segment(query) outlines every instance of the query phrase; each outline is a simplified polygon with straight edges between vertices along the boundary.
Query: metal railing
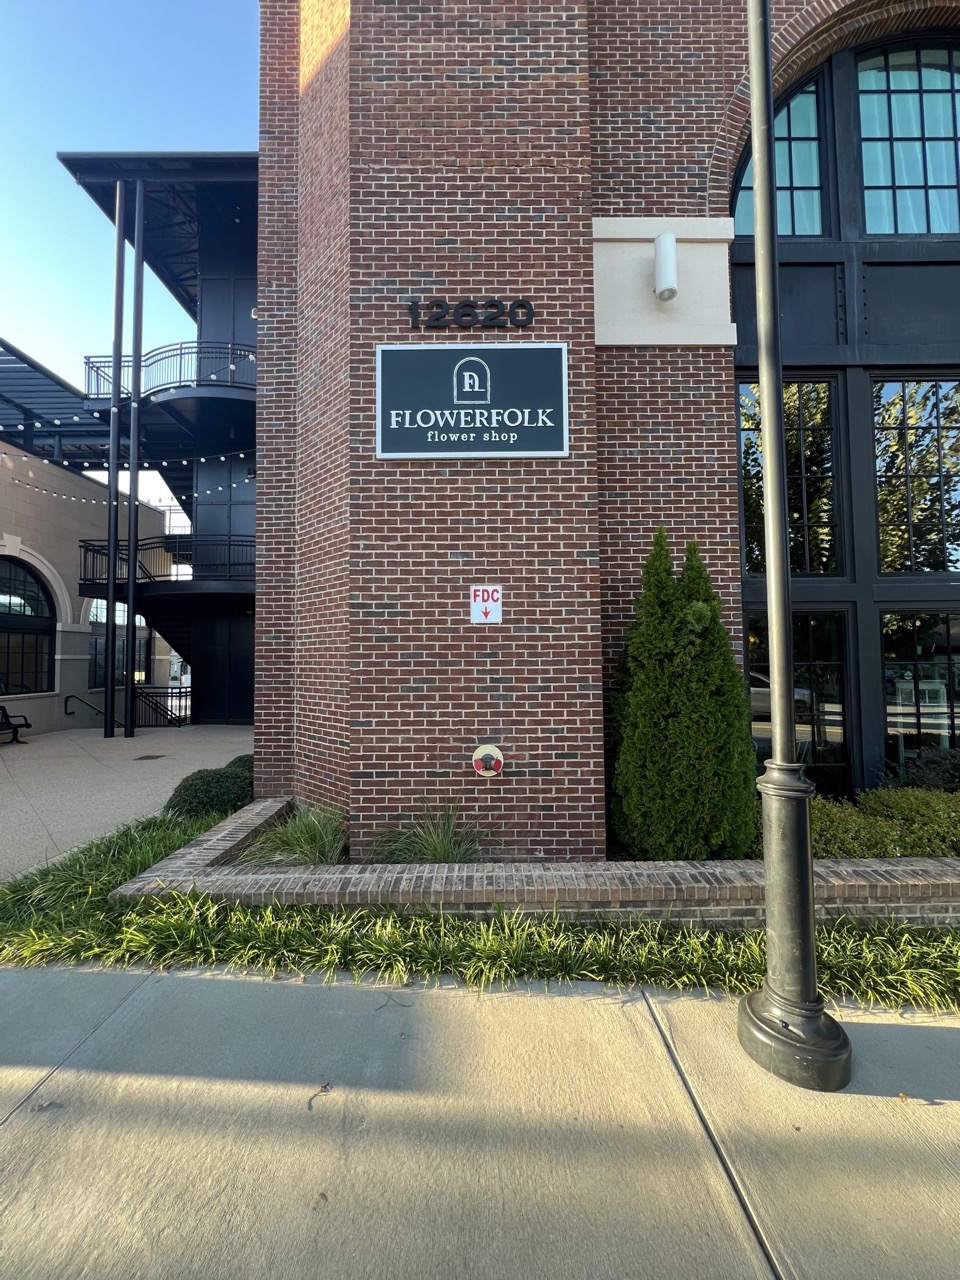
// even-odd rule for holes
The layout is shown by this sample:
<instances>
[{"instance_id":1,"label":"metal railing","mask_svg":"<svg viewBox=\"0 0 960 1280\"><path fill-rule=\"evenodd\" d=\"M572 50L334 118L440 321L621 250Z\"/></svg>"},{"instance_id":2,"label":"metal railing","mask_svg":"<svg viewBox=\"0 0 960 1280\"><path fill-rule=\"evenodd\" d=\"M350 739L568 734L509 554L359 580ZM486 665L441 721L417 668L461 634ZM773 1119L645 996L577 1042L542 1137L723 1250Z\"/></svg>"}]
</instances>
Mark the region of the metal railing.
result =
<instances>
[{"instance_id":1,"label":"metal railing","mask_svg":"<svg viewBox=\"0 0 960 1280\"><path fill-rule=\"evenodd\" d=\"M144 395L161 390L194 386L230 386L253 388L256 384L256 353L253 347L232 343L204 342L197 341L174 344L154 349L143 356L141 363L142 391ZM93 400L111 398L113 381L112 356L87 356L85 360L85 395ZM121 390L124 395L129 395L132 378L132 356L124 356L121 365Z\"/></svg>"},{"instance_id":2,"label":"metal railing","mask_svg":"<svg viewBox=\"0 0 960 1280\"><path fill-rule=\"evenodd\" d=\"M171 534L162 537L142 540L139 544L136 571L136 582L227 580L253 581L255 575L256 544L254 537L186 534ZM108 544L104 542L81 541L81 583L99 584L108 582ZM117 582L127 582L129 564L126 541L119 544Z\"/></svg>"},{"instance_id":3,"label":"metal railing","mask_svg":"<svg viewBox=\"0 0 960 1280\"><path fill-rule=\"evenodd\" d=\"M190 723L191 705L191 688L169 688L165 686L135 685L135 727L177 727ZM104 710L79 695L66 695L64 702L64 715L76 715L69 705L71 701L79 702L101 717L105 716ZM124 722L114 717L114 725L124 728Z\"/></svg>"},{"instance_id":4,"label":"metal railing","mask_svg":"<svg viewBox=\"0 0 960 1280\"><path fill-rule=\"evenodd\" d=\"M71 701L79 702L93 711L100 717L105 717L104 710L77 694L70 694L65 697L64 702L64 715L76 715L75 710L71 710L69 705ZM114 718L114 724L122 728L124 723L121 720Z\"/></svg>"},{"instance_id":5,"label":"metal railing","mask_svg":"<svg viewBox=\"0 0 960 1280\"><path fill-rule=\"evenodd\" d=\"M190 722L191 706L191 687L150 686L138 685L135 687L136 703L136 727L147 727L180 726Z\"/></svg>"}]
</instances>

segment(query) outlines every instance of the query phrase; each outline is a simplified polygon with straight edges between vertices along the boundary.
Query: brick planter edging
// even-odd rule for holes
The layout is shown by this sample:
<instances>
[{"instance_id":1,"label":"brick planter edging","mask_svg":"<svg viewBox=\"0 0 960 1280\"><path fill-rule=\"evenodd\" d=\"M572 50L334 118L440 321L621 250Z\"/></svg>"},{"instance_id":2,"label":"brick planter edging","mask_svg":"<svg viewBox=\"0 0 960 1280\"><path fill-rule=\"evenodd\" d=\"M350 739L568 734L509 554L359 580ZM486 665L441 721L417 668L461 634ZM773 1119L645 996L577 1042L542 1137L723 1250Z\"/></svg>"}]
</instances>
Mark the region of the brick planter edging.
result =
<instances>
[{"instance_id":1,"label":"brick planter edging","mask_svg":"<svg viewBox=\"0 0 960 1280\"><path fill-rule=\"evenodd\" d=\"M197 891L216 899L252 905L298 904L414 908L456 914L488 915L500 908L528 913L613 919L641 918L710 927L737 928L762 925L765 883L761 861L700 862L611 862L475 863L428 865L377 865L347 864L286 869L226 866L261 830L283 819L296 805L291 796L256 801L111 893L114 901ZM867 921L884 919L934 927L960 926L960 858L819 860L814 862L814 893L818 917L826 922L846 915Z\"/></svg>"}]
</instances>

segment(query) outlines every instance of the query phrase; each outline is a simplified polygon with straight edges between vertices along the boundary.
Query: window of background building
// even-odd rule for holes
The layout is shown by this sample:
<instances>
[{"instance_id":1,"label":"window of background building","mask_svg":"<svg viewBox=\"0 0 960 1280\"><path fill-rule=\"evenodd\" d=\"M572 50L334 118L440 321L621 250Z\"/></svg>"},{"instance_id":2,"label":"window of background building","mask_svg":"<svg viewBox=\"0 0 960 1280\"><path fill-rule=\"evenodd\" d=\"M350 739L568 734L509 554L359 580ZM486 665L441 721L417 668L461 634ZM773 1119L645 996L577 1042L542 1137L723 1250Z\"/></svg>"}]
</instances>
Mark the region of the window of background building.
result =
<instances>
[{"instance_id":1,"label":"window of background building","mask_svg":"<svg viewBox=\"0 0 960 1280\"><path fill-rule=\"evenodd\" d=\"M106 601L96 599L91 606L89 618L91 629L89 652L88 686L92 689L104 688L106 680L106 650L105 639ZM152 667L152 638L144 618L137 614L136 621L137 633L134 676L135 683L149 683ZM116 660L114 670L114 685L123 685L126 666L126 635L118 630L116 641ZM116 620L118 628L126 626L127 608L123 602L116 605Z\"/></svg>"},{"instance_id":2,"label":"window of background building","mask_svg":"<svg viewBox=\"0 0 960 1280\"><path fill-rule=\"evenodd\" d=\"M56 610L50 591L35 572L21 561L10 557L0 557L0 696L48 692L54 689L55 669Z\"/></svg>"}]
</instances>

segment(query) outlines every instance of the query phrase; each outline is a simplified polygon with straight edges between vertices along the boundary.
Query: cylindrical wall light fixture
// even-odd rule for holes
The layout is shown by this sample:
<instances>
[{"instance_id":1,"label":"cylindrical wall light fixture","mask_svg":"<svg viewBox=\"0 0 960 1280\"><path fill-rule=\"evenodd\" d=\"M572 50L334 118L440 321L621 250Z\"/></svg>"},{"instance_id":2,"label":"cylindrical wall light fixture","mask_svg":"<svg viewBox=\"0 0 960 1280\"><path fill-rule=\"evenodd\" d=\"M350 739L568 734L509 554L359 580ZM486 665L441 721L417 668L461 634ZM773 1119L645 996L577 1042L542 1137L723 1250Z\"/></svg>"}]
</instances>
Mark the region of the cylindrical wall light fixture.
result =
<instances>
[{"instance_id":1,"label":"cylindrical wall light fixture","mask_svg":"<svg viewBox=\"0 0 960 1280\"><path fill-rule=\"evenodd\" d=\"M655 291L657 299L663 303L676 298L678 291L677 260L677 246L675 234L668 232L664 232L657 236L654 243L655 271Z\"/></svg>"}]
</instances>

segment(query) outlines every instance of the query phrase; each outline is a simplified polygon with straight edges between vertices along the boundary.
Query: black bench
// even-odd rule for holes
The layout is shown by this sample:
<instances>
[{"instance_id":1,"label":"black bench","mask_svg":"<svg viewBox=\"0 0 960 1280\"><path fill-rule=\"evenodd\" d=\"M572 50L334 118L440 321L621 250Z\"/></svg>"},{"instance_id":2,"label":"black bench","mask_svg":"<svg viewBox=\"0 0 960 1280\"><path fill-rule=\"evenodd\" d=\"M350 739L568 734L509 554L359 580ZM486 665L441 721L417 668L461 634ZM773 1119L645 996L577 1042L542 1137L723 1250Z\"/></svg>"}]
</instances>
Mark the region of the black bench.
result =
<instances>
[{"instance_id":1,"label":"black bench","mask_svg":"<svg viewBox=\"0 0 960 1280\"><path fill-rule=\"evenodd\" d=\"M10 716L5 706L0 705L0 734L5 733L10 735L10 742L21 743L19 733L21 729L33 727L24 715Z\"/></svg>"}]
</instances>

